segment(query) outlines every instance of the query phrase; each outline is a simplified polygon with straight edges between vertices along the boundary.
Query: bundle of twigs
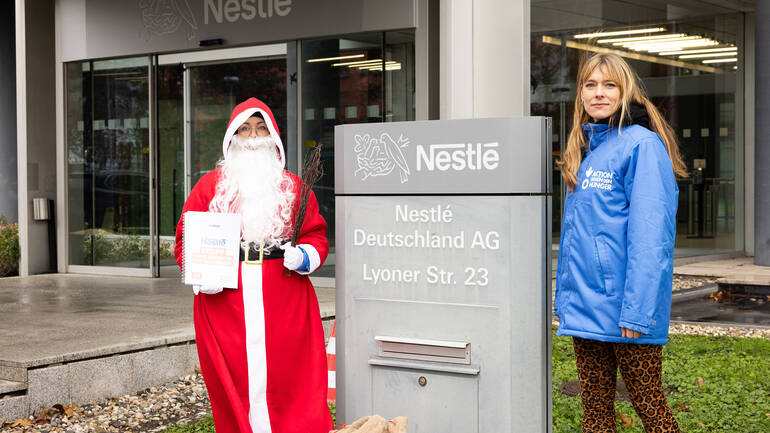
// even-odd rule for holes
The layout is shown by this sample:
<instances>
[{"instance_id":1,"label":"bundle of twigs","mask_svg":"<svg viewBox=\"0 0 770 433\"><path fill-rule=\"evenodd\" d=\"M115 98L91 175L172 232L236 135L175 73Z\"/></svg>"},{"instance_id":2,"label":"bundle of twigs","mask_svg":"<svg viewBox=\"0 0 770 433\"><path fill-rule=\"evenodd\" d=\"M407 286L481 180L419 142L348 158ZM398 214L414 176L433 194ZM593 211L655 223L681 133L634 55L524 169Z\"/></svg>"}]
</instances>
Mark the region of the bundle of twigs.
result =
<instances>
[{"instance_id":1,"label":"bundle of twigs","mask_svg":"<svg viewBox=\"0 0 770 433\"><path fill-rule=\"evenodd\" d=\"M305 218L307 207L311 192L313 187L323 174L323 168L320 163L322 144L320 143L313 148L305 158L301 179L300 192L297 196L296 211L291 239L292 245L296 247L298 240Z\"/></svg>"}]
</instances>

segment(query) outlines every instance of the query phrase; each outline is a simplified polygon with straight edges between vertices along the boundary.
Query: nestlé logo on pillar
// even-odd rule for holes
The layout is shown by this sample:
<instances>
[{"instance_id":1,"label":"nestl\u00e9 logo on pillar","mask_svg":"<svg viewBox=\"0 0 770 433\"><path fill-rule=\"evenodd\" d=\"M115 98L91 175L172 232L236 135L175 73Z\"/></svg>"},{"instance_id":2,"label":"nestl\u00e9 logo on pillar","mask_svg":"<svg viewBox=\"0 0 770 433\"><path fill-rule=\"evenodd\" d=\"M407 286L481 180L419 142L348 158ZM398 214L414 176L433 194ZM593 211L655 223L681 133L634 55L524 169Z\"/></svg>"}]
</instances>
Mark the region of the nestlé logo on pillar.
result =
<instances>
[{"instance_id":1,"label":"nestl\u00e9 logo on pillar","mask_svg":"<svg viewBox=\"0 0 770 433\"><path fill-rule=\"evenodd\" d=\"M417 171L435 172L460 171L491 171L499 168L500 156L497 150L499 142L478 143L445 143L424 145L420 144L416 145L414 166ZM387 133L382 133L378 138L368 134L354 136L355 144L353 149L356 154L356 170L354 175L361 175L361 181L369 178L389 175L395 171L399 174L401 183L407 182L411 172L405 153L411 141L402 134L396 141Z\"/></svg>"}]
</instances>

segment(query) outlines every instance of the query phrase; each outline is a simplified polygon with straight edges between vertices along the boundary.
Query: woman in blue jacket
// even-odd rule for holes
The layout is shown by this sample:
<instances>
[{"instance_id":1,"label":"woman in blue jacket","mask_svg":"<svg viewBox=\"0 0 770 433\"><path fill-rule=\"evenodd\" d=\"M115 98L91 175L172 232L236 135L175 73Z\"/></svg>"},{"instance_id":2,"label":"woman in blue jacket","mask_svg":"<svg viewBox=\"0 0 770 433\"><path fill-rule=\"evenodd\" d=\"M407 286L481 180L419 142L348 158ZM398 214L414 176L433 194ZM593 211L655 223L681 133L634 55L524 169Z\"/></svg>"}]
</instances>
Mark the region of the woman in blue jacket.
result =
<instances>
[{"instance_id":1,"label":"woman in blue jacket","mask_svg":"<svg viewBox=\"0 0 770 433\"><path fill-rule=\"evenodd\" d=\"M563 178L569 189L565 202L556 283L555 312L560 321L557 335L572 335L584 409L583 432L615 432L616 420L614 408L615 382L619 367L635 408L648 432L680 432L666 401L661 384L661 347L667 342L670 313L676 214L678 197L677 176L687 177L686 167L680 156L675 135L660 113L644 94L628 64L618 55L601 53L586 59L579 72L572 130L560 165Z\"/></svg>"}]
</instances>

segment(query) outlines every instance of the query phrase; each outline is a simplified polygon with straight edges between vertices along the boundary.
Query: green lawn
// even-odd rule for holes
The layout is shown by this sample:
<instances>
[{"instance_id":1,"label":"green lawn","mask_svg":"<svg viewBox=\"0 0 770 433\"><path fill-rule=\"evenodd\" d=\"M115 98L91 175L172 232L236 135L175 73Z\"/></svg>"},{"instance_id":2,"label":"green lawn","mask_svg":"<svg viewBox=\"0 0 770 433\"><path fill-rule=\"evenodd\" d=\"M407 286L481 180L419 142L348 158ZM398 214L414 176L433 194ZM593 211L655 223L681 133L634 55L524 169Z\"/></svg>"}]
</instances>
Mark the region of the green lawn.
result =
<instances>
[{"instance_id":1,"label":"green lawn","mask_svg":"<svg viewBox=\"0 0 770 433\"><path fill-rule=\"evenodd\" d=\"M668 400L682 431L689 433L724 432L731 433L770 433L770 340L740 338L671 335L669 342L663 349L663 388L673 387L679 391L668 394ZM577 378L571 338L554 337L553 350L553 413L554 433L569 432L579 432L582 409L579 397L566 397L557 390L557 384ZM616 402L616 409L621 413L620 418L633 425L626 427L619 422L618 432L643 433L644 429L629 402Z\"/></svg>"},{"instance_id":2,"label":"green lawn","mask_svg":"<svg viewBox=\"0 0 770 433\"><path fill-rule=\"evenodd\" d=\"M690 433L765 433L770 432L770 340L741 338L671 335L669 344L664 347L664 386L679 390L668 395L668 400L683 432ZM554 433L571 432L579 433L582 410L579 397L565 397L556 388L561 382L577 380L571 338L553 336L553 405ZM629 402L617 402L616 407L628 428L619 421L618 432L643 433L643 427ZM164 433L214 433L213 422L210 416L193 425L178 425L169 427Z\"/></svg>"}]
</instances>

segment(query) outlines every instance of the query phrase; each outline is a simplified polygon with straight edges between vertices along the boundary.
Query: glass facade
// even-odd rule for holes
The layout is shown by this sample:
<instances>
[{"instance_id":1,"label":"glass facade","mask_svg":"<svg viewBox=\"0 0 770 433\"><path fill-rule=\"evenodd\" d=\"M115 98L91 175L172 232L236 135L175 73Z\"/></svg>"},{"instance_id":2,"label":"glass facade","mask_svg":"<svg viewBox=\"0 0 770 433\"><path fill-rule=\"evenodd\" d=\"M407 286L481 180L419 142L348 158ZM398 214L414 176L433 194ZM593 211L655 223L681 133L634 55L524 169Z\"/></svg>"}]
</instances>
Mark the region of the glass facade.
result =
<instances>
[{"instance_id":1,"label":"glass facade","mask_svg":"<svg viewBox=\"0 0 770 433\"><path fill-rule=\"evenodd\" d=\"M187 192L201 176L214 167L221 154L220 140L234 105L252 95L264 100L273 110L285 144L288 165L294 172L300 159L316 144L323 143L324 176L315 188L322 215L328 220L332 255L317 275L334 276L334 126L349 123L415 120L415 30L399 30L288 42L285 54L212 61L189 64L162 64L151 68L151 56L65 63L66 139L68 162L68 247L70 265L148 268L154 263L173 269L173 235ZM595 52L614 52L624 57L638 74L652 101L658 106L676 131L690 176L679 181L680 195L676 248L677 256L743 250L743 112L744 14L699 1L629 0L532 0L531 9L531 114L553 118L553 160L559 159L572 125L576 75L581 59ZM558 245L564 188L558 167L554 164L553 238ZM151 196L150 162L155 160L157 195ZM156 211L156 231L150 233L151 201ZM151 73L157 82L152 102L148 84ZM155 243L159 261L150 262L151 242ZM150 155L150 134L156 134L156 154ZM156 119L149 119L150 104L155 104Z\"/></svg>"},{"instance_id":2,"label":"glass facade","mask_svg":"<svg viewBox=\"0 0 770 433\"><path fill-rule=\"evenodd\" d=\"M742 250L742 210L743 136L743 14L700 2L636 1L603 0L599 1L556 0L532 2L531 71L531 114L553 117L553 154L556 161L564 149L572 123L576 91L575 81L581 59L596 52L614 52L624 57L639 76L650 98L662 112L676 132L690 176L679 181L680 197L677 218L676 255L683 256ZM565 190L558 166L553 165L554 195L553 235L555 245L558 241Z\"/></svg>"},{"instance_id":3,"label":"glass facade","mask_svg":"<svg viewBox=\"0 0 770 433\"><path fill-rule=\"evenodd\" d=\"M175 229L189 188L214 167L221 156L221 140L234 105L255 95L271 107L279 127L290 169L295 168L299 150L303 155L317 143L324 143L323 164L326 173L315 189L321 210L329 225L328 238L334 247L334 125L349 123L414 120L414 31L364 33L347 37L286 44L288 54L187 64L162 64L150 69L150 57L66 63L68 173L69 183L69 265L145 268L150 266L150 241L155 242L161 276L173 275L177 271L173 256ZM156 133L157 192L156 197L157 231L150 234L150 159L149 136ZM156 131L150 131L148 79L151 69L155 75ZM333 256L317 275L334 276ZM296 44L301 51L301 74L296 74ZM303 106L299 107L291 99L300 96ZM297 96L293 88L299 84L303 92ZM297 143L299 117L302 137Z\"/></svg>"}]
</instances>

